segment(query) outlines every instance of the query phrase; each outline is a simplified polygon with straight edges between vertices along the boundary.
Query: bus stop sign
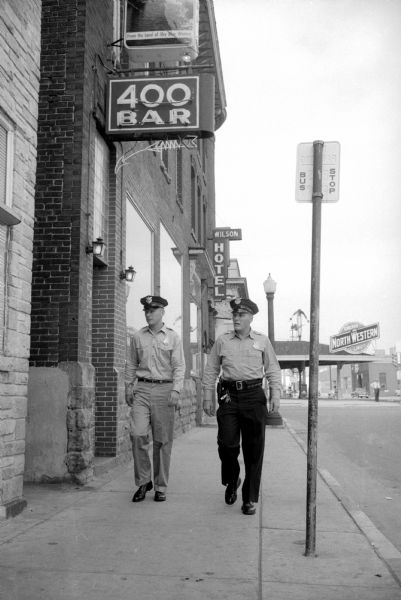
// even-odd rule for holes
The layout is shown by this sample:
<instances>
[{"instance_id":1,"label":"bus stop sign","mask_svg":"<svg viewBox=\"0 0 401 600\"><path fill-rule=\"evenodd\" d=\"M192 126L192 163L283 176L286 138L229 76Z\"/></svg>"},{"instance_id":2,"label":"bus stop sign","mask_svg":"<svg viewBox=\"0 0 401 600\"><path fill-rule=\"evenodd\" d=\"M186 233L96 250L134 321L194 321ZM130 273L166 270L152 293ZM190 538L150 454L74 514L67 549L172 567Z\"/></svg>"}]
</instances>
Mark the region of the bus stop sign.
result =
<instances>
[{"instance_id":1,"label":"bus stop sign","mask_svg":"<svg viewBox=\"0 0 401 600\"><path fill-rule=\"evenodd\" d=\"M340 146L339 142L324 142L322 161L322 202L329 203L337 202L339 198L339 177L340 155ZM301 202L312 202L313 172L313 143L300 143L297 147L296 188L296 201Z\"/></svg>"}]
</instances>

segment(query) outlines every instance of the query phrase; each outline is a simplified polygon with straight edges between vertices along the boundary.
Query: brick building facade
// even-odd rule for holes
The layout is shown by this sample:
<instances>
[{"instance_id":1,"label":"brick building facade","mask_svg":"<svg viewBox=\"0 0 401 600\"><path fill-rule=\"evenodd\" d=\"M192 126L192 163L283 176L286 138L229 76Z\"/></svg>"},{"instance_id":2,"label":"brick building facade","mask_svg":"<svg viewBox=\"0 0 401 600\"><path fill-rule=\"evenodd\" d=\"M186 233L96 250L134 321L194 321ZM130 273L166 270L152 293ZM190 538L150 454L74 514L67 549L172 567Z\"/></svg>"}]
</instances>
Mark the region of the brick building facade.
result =
<instances>
[{"instance_id":1,"label":"brick building facade","mask_svg":"<svg viewBox=\"0 0 401 600\"><path fill-rule=\"evenodd\" d=\"M43 0L42 7L41 63L32 291L31 349L28 396L29 410L25 478L29 481L73 480L83 483L92 478L97 459L120 461L130 458L130 442L127 427L124 380L127 340L132 332L145 324L138 299L149 292L169 298L165 321L182 335L187 368L181 408L176 420L176 434L194 425L200 417L199 386L205 352L210 345L210 319L214 317L208 301L213 279L210 233L215 224L214 171L214 138L199 140L193 149L152 151L147 141L112 142L105 134L105 91L108 74L124 77L134 69L144 67L112 43L119 39L122 2L115 0ZM215 117L217 129L225 119L225 101L212 1L200 2L200 53L190 69L209 70L215 77ZM103 257L94 256L92 243L100 237L106 244ZM134 283L128 283L122 276L130 264L138 271ZM119 159L129 151L136 153L122 168L115 169ZM163 74L169 65L155 65L152 74Z\"/></svg>"},{"instance_id":2,"label":"brick building facade","mask_svg":"<svg viewBox=\"0 0 401 600\"><path fill-rule=\"evenodd\" d=\"M27 409L27 399L29 347L32 246L34 219L34 188L36 164L36 142L40 53L40 22L41 2L37 0L27 0L23 2L1 2L0 19L0 253L0 519L17 513L25 506L23 498L23 481L25 450L25 428Z\"/></svg>"}]
</instances>

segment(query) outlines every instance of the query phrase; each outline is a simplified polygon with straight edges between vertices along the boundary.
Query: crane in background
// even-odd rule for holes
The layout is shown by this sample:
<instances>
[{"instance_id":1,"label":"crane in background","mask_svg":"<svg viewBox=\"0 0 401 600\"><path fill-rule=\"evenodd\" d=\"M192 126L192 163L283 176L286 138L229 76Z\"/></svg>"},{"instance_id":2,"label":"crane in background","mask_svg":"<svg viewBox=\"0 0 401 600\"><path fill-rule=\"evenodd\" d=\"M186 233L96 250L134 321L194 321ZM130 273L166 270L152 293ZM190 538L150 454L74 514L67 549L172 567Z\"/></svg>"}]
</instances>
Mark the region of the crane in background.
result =
<instances>
[{"instance_id":1,"label":"crane in background","mask_svg":"<svg viewBox=\"0 0 401 600\"><path fill-rule=\"evenodd\" d=\"M301 309L297 309L293 314L290 319L291 324L290 328L291 332L291 340L297 339L299 342L302 338L302 329L304 325L306 323L310 323L305 313Z\"/></svg>"}]
</instances>

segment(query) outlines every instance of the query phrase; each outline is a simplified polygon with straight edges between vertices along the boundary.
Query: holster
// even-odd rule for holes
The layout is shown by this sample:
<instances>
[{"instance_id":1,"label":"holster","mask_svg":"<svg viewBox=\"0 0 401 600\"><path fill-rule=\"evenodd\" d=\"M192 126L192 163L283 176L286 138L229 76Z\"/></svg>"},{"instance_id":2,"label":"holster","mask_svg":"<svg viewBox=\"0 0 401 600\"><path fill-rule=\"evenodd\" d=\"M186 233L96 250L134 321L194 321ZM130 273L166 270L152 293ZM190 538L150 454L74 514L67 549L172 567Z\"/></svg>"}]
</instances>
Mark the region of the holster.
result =
<instances>
[{"instance_id":1,"label":"holster","mask_svg":"<svg viewBox=\"0 0 401 600\"><path fill-rule=\"evenodd\" d=\"M217 400L220 401L221 397L224 393L223 384L221 378L219 378L217 384L216 393L217 391Z\"/></svg>"}]
</instances>

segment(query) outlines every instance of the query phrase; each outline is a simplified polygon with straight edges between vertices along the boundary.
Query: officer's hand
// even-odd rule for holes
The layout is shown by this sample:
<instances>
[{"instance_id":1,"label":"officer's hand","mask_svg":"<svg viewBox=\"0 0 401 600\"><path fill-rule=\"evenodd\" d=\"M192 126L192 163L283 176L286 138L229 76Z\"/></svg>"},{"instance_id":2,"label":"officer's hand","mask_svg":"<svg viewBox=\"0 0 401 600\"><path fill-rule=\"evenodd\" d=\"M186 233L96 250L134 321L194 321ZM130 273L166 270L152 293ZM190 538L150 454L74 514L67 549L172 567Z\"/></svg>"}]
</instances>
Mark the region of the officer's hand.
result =
<instances>
[{"instance_id":1,"label":"officer's hand","mask_svg":"<svg viewBox=\"0 0 401 600\"><path fill-rule=\"evenodd\" d=\"M131 407L133 406L133 402L134 398L133 399L133 394L131 391L130 393L126 393L125 398L127 405Z\"/></svg>"},{"instance_id":2,"label":"officer's hand","mask_svg":"<svg viewBox=\"0 0 401 600\"><path fill-rule=\"evenodd\" d=\"M178 392L174 390L173 390L170 395L169 401L168 402L168 406L172 406L176 408L179 408L179 403L180 397Z\"/></svg>"},{"instance_id":3,"label":"officer's hand","mask_svg":"<svg viewBox=\"0 0 401 600\"><path fill-rule=\"evenodd\" d=\"M278 412L280 407L280 399L278 398L271 398L270 405L270 411L273 412Z\"/></svg>"},{"instance_id":4,"label":"officer's hand","mask_svg":"<svg viewBox=\"0 0 401 600\"><path fill-rule=\"evenodd\" d=\"M205 399L203 403L203 409L206 415L210 417L215 416L216 412L214 404L212 401L212 400Z\"/></svg>"}]
</instances>

